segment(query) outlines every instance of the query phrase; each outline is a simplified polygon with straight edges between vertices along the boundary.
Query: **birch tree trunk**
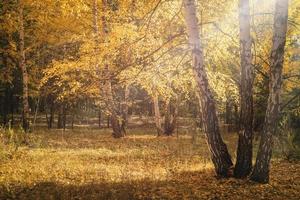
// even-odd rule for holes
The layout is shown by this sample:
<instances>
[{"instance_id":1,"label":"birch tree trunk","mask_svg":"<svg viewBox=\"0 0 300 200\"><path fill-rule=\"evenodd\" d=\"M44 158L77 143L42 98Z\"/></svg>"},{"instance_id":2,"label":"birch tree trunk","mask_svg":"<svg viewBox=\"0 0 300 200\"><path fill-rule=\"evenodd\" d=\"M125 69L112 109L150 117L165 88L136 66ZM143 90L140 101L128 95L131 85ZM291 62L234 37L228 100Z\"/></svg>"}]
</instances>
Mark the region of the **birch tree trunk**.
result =
<instances>
[{"instance_id":1,"label":"birch tree trunk","mask_svg":"<svg viewBox=\"0 0 300 200\"><path fill-rule=\"evenodd\" d=\"M19 0L18 11L19 9L19 46L19 66L22 72L23 90L22 101L23 107L22 120L23 121L22 126L25 132L28 132L30 127L29 120L29 112L28 93L28 76L27 69L25 64L25 60L24 41L24 14L23 16L24 6L22 0Z\"/></svg>"},{"instance_id":2,"label":"birch tree trunk","mask_svg":"<svg viewBox=\"0 0 300 200\"><path fill-rule=\"evenodd\" d=\"M258 152L254 169L250 177L251 180L262 183L269 183L269 170L272 153L273 140L273 136L276 132L278 124L280 111L280 98L282 83L282 71L284 59L284 51L286 40L287 27L288 19L288 0L276 0L273 35L273 43L271 51L270 64L270 68L269 75L270 73L269 92L268 103L265 118L264 129L262 134Z\"/></svg>"},{"instance_id":3,"label":"birch tree trunk","mask_svg":"<svg viewBox=\"0 0 300 200\"><path fill-rule=\"evenodd\" d=\"M219 128L218 119L216 112L215 101L212 94L211 90L208 84L207 73L205 69L204 62L203 52L199 34L198 20L196 15L196 11L195 0L183 0L183 4L184 14L190 44L192 52L194 74L198 88L199 88L201 105L202 109L202 115L204 130L211 155L211 158L218 176L224 177L228 176L228 172L230 168L233 164L227 148L221 137Z\"/></svg>"},{"instance_id":4,"label":"birch tree trunk","mask_svg":"<svg viewBox=\"0 0 300 200\"><path fill-rule=\"evenodd\" d=\"M112 136L116 138L124 137L125 133L122 129L121 124L122 120L118 114L116 106L114 100L112 89L112 83L111 85L109 66L105 63L103 74L104 80L105 78L103 85L101 85L101 89L105 104L110 114L111 125L113 130ZM96 48L96 57L98 56L99 48L97 48L97 43L98 45L100 41L99 36L100 30L99 32L98 19L98 4L97 0L94 0L93 8L94 24L94 29ZM105 14L103 14L102 17L102 31L104 39L104 42L107 34L107 27ZM105 13L106 7L106 0L102 0L102 9L103 13ZM98 61L97 60L96 66L98 69L99 65Z\"/></svg>"},{"instance_id":5,"label":"birch tree trunk","mask_svg":"<svg viewBox=\"0 0 300 200\"><path fill-rule=\"evenodd\" d=\"M252 62L252 57L251 48L252 44L250 32L250 15L249 0L239 0L239 16L240 38L240 45L241 67L241 77L240 100L240 125L238 145L237 152L237 158L235 167L234 172L234 176L238 178L243 178L250 174L252 167L252 152L253 130L253 82L254 76Z\"/></svg>"},{"instance_id":6,"label":"birch tree trunk","mask_svg":"<svg viewBox=\"0 0 300 200\"><path fill-rule=\"evenodd\" d=\"M155 115L155 122L158 136L161 136L163 132L162 126L161 123L161 117L160 113L159 104L158 96L156 95L154 95L153 98L154 113Z\"/></svg>"},{"instance_id":7,"label":"birch tree trunk","mask_svg":"<svg viewBox=\"0 0 300 200\"><path fill-rule=\"evenodd\" d=\"M125 133L123 129L122 131L122 117L118 114L117 109L117 107L114 100L112 92L112 87L110 78L105 78L106 80L104 81L103 88L103 93L105 104L110 113L110 119L111 125L113 132L112 134L114 138L120 138L125 136ZM110 74L108 67L109 66L105 66L104 72L106 75ZM106 76L104 77L108 77L110 76Z\"/></svg>"}]
</instances>

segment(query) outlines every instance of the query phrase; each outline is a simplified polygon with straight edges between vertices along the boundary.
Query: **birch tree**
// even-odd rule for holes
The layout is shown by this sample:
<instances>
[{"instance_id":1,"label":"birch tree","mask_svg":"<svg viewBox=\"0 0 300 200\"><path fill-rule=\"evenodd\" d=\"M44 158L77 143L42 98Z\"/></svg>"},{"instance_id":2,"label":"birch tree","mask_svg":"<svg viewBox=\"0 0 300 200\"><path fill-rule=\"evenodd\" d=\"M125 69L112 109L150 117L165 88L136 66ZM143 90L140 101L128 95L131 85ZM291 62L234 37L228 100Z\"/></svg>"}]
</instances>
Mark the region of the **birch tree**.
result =
<instances>
[{"instance_id":1,"label":"birch tree","mask_svg":"<svg viewBox=\"0 0 300 200\"><path fill-rule=\"evenodd\" d=\"M222 138L220 134L219 121L216 112L216 108L215 101L208 83L207 73L205 68L204 61L203 49L201 43L199 32L198 21L196 11L195 0L183 0L183 5L185 21L192 55L194 76L197 84L201 104L202 112L202 118L207 141L211 154L211 158L218 176L226 177L230 168L233 164L229 153L227 147Z\"/></svg>"},{"instance_id":2,"label":"birch tree","mask_svg":"<svg viewBox=\"0 0 300 200\"><path fill-rule=\"evenodd\" d=\"M274 20L273 37L273 42L271 52L270 60L269 79L269 92L268 103L266 112L263 132L261 136L261 139L254 169L250 177L251 180L262 183L269 183L269 176L270 162L272 154L273 136L276 132L278 124L280 111L280 100L282 84L282 73L284 58L286 38L288 18L288 0L276 0Z\"/></svg>"},{"instance_id":3,"label":"birch tree","mask_svg":"<svg viewBox=\"0 0 300 200\"><path fill-rule=\"evenodd\" d=\"M102 85L100 86L102 91L103 96L106 107L110 113L110 119L113 131L113 137L118 138L125 137L125 132L123 127L122 129L122 120L123 120L120 114L118 114L117 107L114 98L112 88L111 77L109 68L108 64L105 64L103 71L103 76L104 80ZM97 24L98 18L98 9L97 0L94 0L94 17L95 35L96 35L95 39L96 43L98 41L99 29ZM104 37L104 41L105 41L107 34L108 30L106 18L104 14L102 16L102 33ZM107 0L102 0L102 9L103 13L105 13L105 12L107 8Z\"/></svg>"},{"instance_id":4,"label":"birch tree","mask_svg":"<svg viewBox=\"0 0 300 200\"><path fill-rule=\"evenodd\" d=\"M238 144L237 153L237 158L235 167L234 172L235 177L244 177L250 174L252 167L252 149L253 127L253 84L254 74L253 70L252 61L251 44L252 44L250 32L250 15L249 0L239 0L239 17L240 39L240 50L241 72L240 100L240 127Z\"/></svg>"}]
</instances>

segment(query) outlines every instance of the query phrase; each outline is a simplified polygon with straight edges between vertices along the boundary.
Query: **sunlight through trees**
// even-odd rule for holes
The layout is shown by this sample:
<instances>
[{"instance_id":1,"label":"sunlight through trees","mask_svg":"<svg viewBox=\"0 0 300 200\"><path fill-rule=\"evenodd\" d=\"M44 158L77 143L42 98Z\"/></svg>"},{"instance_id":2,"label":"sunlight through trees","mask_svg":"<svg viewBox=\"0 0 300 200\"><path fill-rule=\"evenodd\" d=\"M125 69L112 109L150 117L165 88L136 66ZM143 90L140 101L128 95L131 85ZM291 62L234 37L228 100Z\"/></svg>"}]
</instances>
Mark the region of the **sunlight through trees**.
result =
<instances>
[{"instance_id":1,"label":"sunlight through trees","mask_svg":"<svg viewBox=\"0 0 300 200\"><path fill-rule=\"evenodd\" d=\"M272 184L272 166L276 159L284 160L276 166L285 165L287 161L300 159L300 0L215 0L209 1L195 0L4 0L0 2L0 160L4 164L3 170L7 170L5 163L18 162L18 152L27 153L34 158L31 148L38 153L46 148L46 144L55 145L57 141L65 142L65 137L74 137L74 142L78 144L77 136L84 140L78 131L82 131L83 136L90 131L101 136L95 138L101 144L109 138L111 148L123 147L123 143L128 142L142 152L157 145L152 142L158 140L160 145L166 145L165 153L157 152L142 161L145 162L156 154L167 157L173 152L175 157L182 158L189 162L188 158L174 151L183 151L180 146L182 140L189 139L192 149L188 152L205 158L217 177L237 181L247 179L255 182ZM135 143L135 139L144 136L151 146ZM169 180L167 176L169 168L161 166L154 170L164 171L165 181ZM5 172L0 171L0 187L5 181L1 177ZM205 153L197 153L197 149L202 149L205 143ZM44 144L37 145L38 138L43 138ZM169 144L169 140L178 145L177 149ZM53 138L46 135L54 133ZM88 141L93 137L88 134ZM61 138L55 137L61 133ZM84 148L83 144L77 150ZM55 148L55 154L60 152Z\"/></svg>"}]
</instances>

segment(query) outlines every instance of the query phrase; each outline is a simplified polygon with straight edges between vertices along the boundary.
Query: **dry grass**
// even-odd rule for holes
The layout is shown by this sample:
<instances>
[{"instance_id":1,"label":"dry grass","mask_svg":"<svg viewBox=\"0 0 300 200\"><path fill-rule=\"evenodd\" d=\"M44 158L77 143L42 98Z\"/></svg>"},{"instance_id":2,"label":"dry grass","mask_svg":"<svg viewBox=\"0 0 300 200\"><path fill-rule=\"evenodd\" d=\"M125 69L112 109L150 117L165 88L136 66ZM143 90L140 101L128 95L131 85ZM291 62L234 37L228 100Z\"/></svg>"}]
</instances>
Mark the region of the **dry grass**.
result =
<instances>
[{"instance_id":1,"label":"dry grass","mask_svg":"<svg viewBox=\"0 0 300 200\"><path fill-rule=\"evenodd\" d=\"M271 184L267 185L258 185L245 180L226 179L218 180L214 177L211 163L209 159L207 147L203 137L199 136L196 144L192 144L190 135L183 135L179 137L158 138L153 134L153 130L131 130L129 136L118 140L111 138L107 130L84 129L71 131L51 130L53 131L37 130L34 134L39 140L39 144L28 147L22 147L9 159L2 159L0 167L0 199L296 199L300 194L300 163L288 163L274 160ZM230 151L234 151L235 147L236 135L226 135L225 139L229 145ZM285 175L288 171L289 176Z\"/></svg>"}]
</instances>

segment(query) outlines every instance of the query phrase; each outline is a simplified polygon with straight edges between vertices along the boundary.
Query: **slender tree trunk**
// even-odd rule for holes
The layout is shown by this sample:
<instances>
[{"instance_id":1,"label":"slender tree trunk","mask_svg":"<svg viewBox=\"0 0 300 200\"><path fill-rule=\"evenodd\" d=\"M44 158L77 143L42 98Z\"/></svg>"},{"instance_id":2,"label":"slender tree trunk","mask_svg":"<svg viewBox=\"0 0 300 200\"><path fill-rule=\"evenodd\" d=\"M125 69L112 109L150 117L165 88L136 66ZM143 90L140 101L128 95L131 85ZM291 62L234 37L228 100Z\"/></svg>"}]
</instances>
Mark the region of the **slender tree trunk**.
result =
<instances>
[{"instance_id":1,"label":"slender tree trunk","mask_svg":"<svg viewBox=\"0 0 300 200\"><path fill-rule=\"evenodd\" d=\"M176 96L176 100L174 108L173 121L172 120L173 128L173 133L177 127L178 129L178 119L179 111L180 101L180 97L178 96Z\"/></svg>"},{"instance_id":2,"label":"slender tree trunk","mask_svg":"<svg viewBox=\"0 0 300 200\"><path fill-rule=\"evenodd\" d=\"M74 128L74 122L75 118L74 109L72 113L71 126L72 131Z\"/></svg>"},{"instance_id":3,"label":"slender tree trunk","mask_svg":"<svg viewBox=\"0 0 300 200\"><path fill-rule=\"evenodd\" d=\"M280 111L280 98L282 82L282 71L284 59L284 51L286 40L287 27L288 19L288 0L276 0L274 23L273 43L271 52L270 63L270 68L269 75L270 73L269 92L268 103L265 118L264 128L261 137L261 139L254 169L250 177L251 180L262 183L269 183L269 170L272 153L273 140L273 136L276 132L278 124Z\"/></svg>"},{"instance_id":4,"label":"slender tree trunk","mask_svg":"<svg viewBox=\"0 0 300 200\"><path fill-rule=\"evenodd\" d=\"M15 105L14 96L14 91L11 92L10 101L10 105L11 119L11 126L15 125L14 124L14 103Z\"/></svg>"},{"instance_id":5,"label":"slender tree trunk","mask_svg":"<svg viewBox=\"0 0 300 200\"><path fill-rule=\"evenodd\" d=\"M101 120L102 116L101 109L99 109L98 114L98 127L101 128L102 128L101 124Z\"/></svg>"},{"instance_id":6,"label":"slender tree trunk","mask_svg":"<svg viewBox=\"0 0 300 200\"><path fill-rule=\"evenodd\" d=\"M62 114L59 108L59 111L57 121L57 127L58 129L62 128Z\"/></svg>"},{"instance_id":7,"label":"slender tree trunk","mask_svg":"<svg viewBox=\"0 0 300 200\"><path fill-rule=\"evenodd\" d=\"M36 104L36 105L34 117L33 124L34 129L36 125L36 123L37 115L39 111L40 102L40 98L39 96Z\"/></svg>"},{"instance_id":8,"label":"slender tree trunk","mask_svg":"<svg viewBox=\"0 0 300 200\"><path fill-rule=\"evenodd\" d=\"M218 119L216 112L215 101L212 94L211 90L208 84L207 73L205 69L204 62L203 52L199 34L198 20L196 15L196 11L195 0L183 0L183 5L186 25L190 44L192 52L193 62L194 74L198 88L200 93L199 97L201 102L203 124L204 126L204 130L211 155L212 161L215 167L215 170L218 176L224 177L228 176L228 172L232 165L231 157L228 151L226 144L224 143L220 134Z\"/></svg>"},{"instance_id":9,"label":"slender tree trunk","mask_svg":"<svg viewBox=\"0 0 300 200\"><path fill-rule=\"evenodd\" d=\"M126 136L126 131L128 124L128 106L129 100L130 90L128 85L125 86L124 97L124 102L122 106L122 121L121 126L122 130Z\"/></svg>"},{"instance_id":10,"label":"slender tree trunk","mask_svg":"<svg viewBox=\"0 0 300 200\"><path fill-rule=\"evenodd\" d=\"M164 134L168 136L174 135L173 134L176 127L178 111L178 98L176 98L176 101L172 104L171 100L170 100L166 102L165 113L164 131Z\"/></svg>"},{"instance_id":11,"label":"slender tree trunk","mask_svg":"<svg viewBox=\"0 0 300 200\"><path fill-rule=\"evenodd\" d=\"M49 125L49 129L51 129L53 127L54 117L54 104L55 103L51 102L50 113Z\"/></svg>"},{"instance_id":12,"label":"slender tree trunk","mask_svg":"<svg viewBox=\"0 0 300 200\"><path fill-rule=\"evenodd\" d=\"M62 129L63 127L63 120L64 110L63 105L59 105L59 110L58 114L57 127L58 129Z\"/></svg>"},{"instance_id":13,"label":"slender tree trunk","mask_svg":"<svg viewBox=\"0 0 300 200\"><path fill-rule=\"evenodd\" d=\"M171 103L169 99L166 103L165 108L164 126L164 135L168 136L172 135L173 132L172 127L172 118L171 107Z\"/></svg>"},{"instance_id":14,"label":"slender tree trunk","mask_svg":"<svg viewBox=\"0 0 300 200\"><path fill-rule=\"evenodd\" d=\"M162 135L163 131L161 123L161 118L159 106L159 100L157 95L154 95L153 100L154 112L155 118L155 122L158 136Z\"/></svg>"},{"instance_id":15,"label":"slender tree trunk","mask_svg":"<svg viewBox=\"0 0 300 200\"><path fill-rule=\"evenodd\" d=\"M24 17L23 13L24 7L22 0L19 0L19 6L18 4L19 14L19 55L19 66L22 72L23 89L22 100L22 104L23 108L22 113L22 119L23 123L22 126L25 132L28 132L30 127L29 120L29 112L28 93L28 76L27 69L25 64L25 60L24 41Z\"/></svg>"},{"instance_id":16,"label":"slender tree trunk","mask_svg":"<svg viewBox=\"0 0 300 200\"><path fill-rule=\"evenodd\" d=\"M12 102L10 102L11 98L11 94L12 92L8 84L6 84L5 87L4 98L0 98L1 106L1 110L4 112L2 113L3 119L3 124L5 128L8 125L9 119L8 120L9 106L7 105L11 105ZM7 56L4 56L3 59L3 66L6 67L8 65L7 60Z\"/></svg>"},{"instance_id":17,"label":"slender tree trunk","mask_svg":"<svg viewBox=\"0 0 300 200\"><path fill-rule=\"evenodd\" d=\"M63 120L62 118L63 124L63 129L65 130L66 129L67 121L67 111L65 103L63 106Z\"/></svg>"},{"instance_id":18,"label":"slender tree trunk","mask_svg":"<svg viewBox=\"0 0 300 200\"><path fill-rule=\"evenodd\" d=\"M9 95L10 91L9 86L6 86L5 88L4 97L4 98L0 100L2 101L3 99L3 102L1 102L3 111L3 125L6 127L7 126L9 121L8 118L8 111L9 107L6 105L9 105L9 101L10 93Z\"/></svg>"},{"instance_id":19,"label":"slender tree trunk","mask_svg":"<svg viewBox=\"0 0 300 200\"><path fill-rule=\"evenodd\" d=\"M46 110L45 116L48 129L50 129L50 124L47 112Z\"/></svg>"},{"instance_id":20,"label":"slender tree trunk","mask_svg":"<svg viewBox=\"0 0 300 200\"><path fill-rule=\"evenodd\" d=\"M101 88L104 99L105 104L110 113L111 127L112 125L113 132L112 134L114 138L120 138L125 136L125 132L122 129L121 125L122 121L119 115L118 114L113 95L111 79L110 74L109 66L106 64L104 67L104 71L103 76L105 80L104 81L103 85L101 85ZM99 50L98 46L100 41L99 34L100 33L98 23L98 4L97 0L94 0L93 8L94 24L95 43L96 45L96 58L98 55ZM105 41L107 33L107 27L106 18L104 13L101 18L102 20L102 32L104 40ZM102 0L102 10L105 14L106 9L107 0ZM97 69L99 64L97 62Z\"/></svg>"},{"instance_id":21,"label":"slender tree trunk","mask_svg":"<svg viewBox=\"0 0 300 200\"><path fill-rule=\"evenodd\" d=\"M252 167L252 152L253 130L253 83L254 75L252 63L252 59L251 48L252 44L250 32L250 15L249 0L240 0L239 5L239 11L240 43L241 65L241 77L240 100L240 104L241 108L240 113L240 125L238 145L237 152L237 158L235 167L234 172L234 176L238 178L243 178L250 174Z\"/></svg>"}]
</instances>

